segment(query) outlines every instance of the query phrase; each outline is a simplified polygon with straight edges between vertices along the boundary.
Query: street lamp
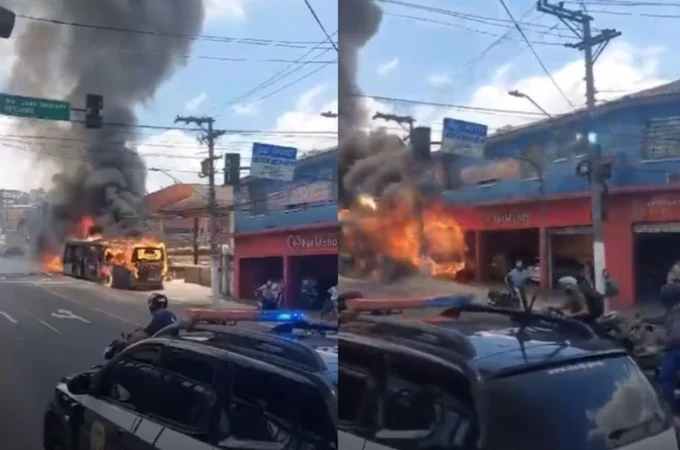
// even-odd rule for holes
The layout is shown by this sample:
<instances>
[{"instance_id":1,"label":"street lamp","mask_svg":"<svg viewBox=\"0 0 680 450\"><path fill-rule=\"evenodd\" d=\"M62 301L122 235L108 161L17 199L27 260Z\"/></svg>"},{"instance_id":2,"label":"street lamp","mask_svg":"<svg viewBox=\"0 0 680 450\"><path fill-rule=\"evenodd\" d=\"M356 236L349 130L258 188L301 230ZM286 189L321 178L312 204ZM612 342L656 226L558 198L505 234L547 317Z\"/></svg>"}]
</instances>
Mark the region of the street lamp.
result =
<instances>
[{"instance_id":1,"label":"street lamp","mask_svg":"<svg viewBox=\"0 0 680 450\"><path fill-rule=\"evenodd\" d=\"M320 114L322 117L329 118L337 118L339 114L328 111L327 112L323 112Z\"/></svg>"},{"instance_id":2,"label":"street lamp","mask_svg":"<svg viewBox=\"0 0 680 450\"><path fill-rule=\"evenodd\" d=\"M513 90L508 92L508 95L519 98L524 98L531 102L533 105L549 118L552 118L552 115L550 114L528 95L517 90Z\"/></svg>"},{"instance_id":3,"label":"street lamp","mask_svg":"<svg viewBox=\"0 0 680 450\"><path fill-rule=\"evenodd\" d=\"M6 39L10 37L14 28L16 19L16 14L12 11L6 8L0 7L0 38Z\"/></svg>"}]
</instances>

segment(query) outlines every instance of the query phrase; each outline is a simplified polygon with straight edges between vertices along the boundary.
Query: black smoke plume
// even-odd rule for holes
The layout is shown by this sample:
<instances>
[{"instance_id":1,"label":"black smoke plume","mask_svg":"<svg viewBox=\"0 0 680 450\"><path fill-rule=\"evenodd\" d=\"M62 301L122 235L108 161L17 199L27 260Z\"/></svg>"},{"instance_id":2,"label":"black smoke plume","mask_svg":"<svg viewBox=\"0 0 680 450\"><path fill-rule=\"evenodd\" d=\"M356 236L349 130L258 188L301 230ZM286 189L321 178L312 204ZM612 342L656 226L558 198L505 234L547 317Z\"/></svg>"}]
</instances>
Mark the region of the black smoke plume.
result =
<instances>
[{"instance_id":1,"label":"black smoke plume","mask_svg":"<svg viewBox=\"0 0 680 450\"><path fill-rule=\"evenodd\" d=\"M14 94L67 100L74 107L84 107L86 93L101 94L104 100L104 127L99 130L88 130L80 123L63 126L44 121L21 121L22 134L52 136L50 143L31 148L38 156L38 164L50 162L58 168L58 174L54 176L41 243L54 248L64 241L75 222L85 215L92 216L107 235L135 235L144 231L146 166L132 143L139 138L136 122L135 108L152 99L159 87L187 60L176 56L189 53L192 42L201 31L204 18L204 9L201 1L191 0L33 0L17 2L13 5L36 16L67 22L104 27L108 30L30 21L20 23L16 33L21 35L15 46L17 59L14 65L8 91ZM72 119L83 119L82 114L72 113ZM144 33L124 30L140 30Z\"/></svg>"}]
</instances>

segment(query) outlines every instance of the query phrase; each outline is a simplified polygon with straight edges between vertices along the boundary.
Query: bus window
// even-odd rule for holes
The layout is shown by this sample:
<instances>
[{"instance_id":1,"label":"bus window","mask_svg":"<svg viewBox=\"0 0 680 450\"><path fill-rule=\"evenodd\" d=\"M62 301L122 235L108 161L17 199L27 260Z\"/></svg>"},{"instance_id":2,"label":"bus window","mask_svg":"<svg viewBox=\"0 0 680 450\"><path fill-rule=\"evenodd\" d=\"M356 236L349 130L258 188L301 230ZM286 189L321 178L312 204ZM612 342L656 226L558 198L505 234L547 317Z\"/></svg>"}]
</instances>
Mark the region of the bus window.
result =
<instances>
[{"instance_id":1,"label":"bus window","mask_svg":"<svg viewBox=\"0 0 680 450\"><path fill-rule=\"evenodd\" d=\"M142 261L152 261L157 262L163 260L163 250L159 248L150 248L136 248L132 258L133 262Z\"/></svg>"}]
</instances>

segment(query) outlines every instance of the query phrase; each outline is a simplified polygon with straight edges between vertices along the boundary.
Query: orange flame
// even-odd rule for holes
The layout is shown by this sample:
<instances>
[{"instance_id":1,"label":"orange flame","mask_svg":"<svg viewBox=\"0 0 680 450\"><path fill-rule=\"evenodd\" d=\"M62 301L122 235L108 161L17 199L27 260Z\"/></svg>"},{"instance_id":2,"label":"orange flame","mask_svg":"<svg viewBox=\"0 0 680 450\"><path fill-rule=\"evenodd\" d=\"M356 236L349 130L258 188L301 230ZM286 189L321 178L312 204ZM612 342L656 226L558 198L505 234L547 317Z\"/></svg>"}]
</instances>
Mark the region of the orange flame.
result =
<instances>
[{"instance_id":1,"label":"orange flame","mask_svg":"<svg viewBox=\"0 0 680 450\"><path fill-rule=\"evenodd\" d=\"M434 277L452 278L465 267L465 243L463 230L443 203L434 203L424 206L420 214L420 220L414 212L413 196L405 195L388 205L379 203L369 196L360 195L352 208L339 211L339 219L343 224L342 251L355 257L363 252L382 254L392 259L426 271ZM361 256L357 264L362 265ZM365 250L366 245L373 251Z\"/></svg>"}]
</instances>

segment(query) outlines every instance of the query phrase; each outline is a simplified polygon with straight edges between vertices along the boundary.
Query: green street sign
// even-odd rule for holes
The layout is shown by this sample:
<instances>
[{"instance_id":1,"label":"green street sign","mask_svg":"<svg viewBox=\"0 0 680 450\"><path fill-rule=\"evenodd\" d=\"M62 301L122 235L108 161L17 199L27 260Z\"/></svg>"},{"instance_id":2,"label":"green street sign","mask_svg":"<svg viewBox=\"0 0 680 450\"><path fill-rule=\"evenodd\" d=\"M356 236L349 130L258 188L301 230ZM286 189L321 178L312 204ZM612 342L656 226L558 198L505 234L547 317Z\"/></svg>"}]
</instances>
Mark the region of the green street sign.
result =
<instances>
[{"instance_id":1,"label":"green street sign","mask_svg":"<svg viewBox=\"0 0 680 450\"><path fill-rule=\"evenodd\" d=\"M45 119L59 121L69 121L71 109L68 102L37 98L19 96L4 94L0 94L0 115L6 115L19 117Z\"/></svg>"}]
</instances>

